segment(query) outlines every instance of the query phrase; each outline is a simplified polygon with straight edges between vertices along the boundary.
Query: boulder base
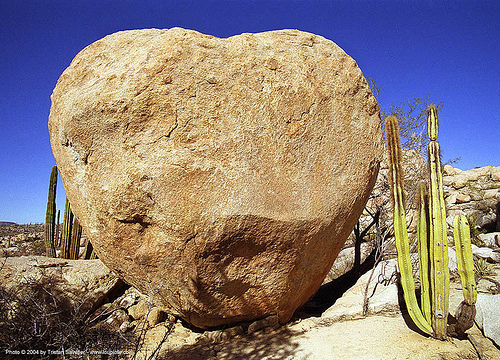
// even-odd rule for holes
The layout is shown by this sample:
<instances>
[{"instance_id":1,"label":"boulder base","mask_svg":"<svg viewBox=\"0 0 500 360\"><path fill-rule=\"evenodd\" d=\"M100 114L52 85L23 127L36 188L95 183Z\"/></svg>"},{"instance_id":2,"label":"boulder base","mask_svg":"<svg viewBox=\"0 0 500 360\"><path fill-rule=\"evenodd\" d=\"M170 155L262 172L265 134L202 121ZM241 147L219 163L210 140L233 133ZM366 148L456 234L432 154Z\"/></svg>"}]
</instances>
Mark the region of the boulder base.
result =
<instances>
[{"instance_id":1,"label":"boulder base","mask_svg":"<svg viewBox=\"0 0 500 360\"><path fill-rule=\"evenodd\" d=\"M276 315L283 323L317 291L362 211L376 178L383 148L378 106L356 62L334 43L319 36L294 30L247 34L222 39L179 28L165 30L139 30L120 32L101 39L80 52L61 76L53 92L49 126L52 148L73 210L92 242L101 260L127 282L162 302L162 307L198 327L206 328Z\"/></svg>"}]
</instances>

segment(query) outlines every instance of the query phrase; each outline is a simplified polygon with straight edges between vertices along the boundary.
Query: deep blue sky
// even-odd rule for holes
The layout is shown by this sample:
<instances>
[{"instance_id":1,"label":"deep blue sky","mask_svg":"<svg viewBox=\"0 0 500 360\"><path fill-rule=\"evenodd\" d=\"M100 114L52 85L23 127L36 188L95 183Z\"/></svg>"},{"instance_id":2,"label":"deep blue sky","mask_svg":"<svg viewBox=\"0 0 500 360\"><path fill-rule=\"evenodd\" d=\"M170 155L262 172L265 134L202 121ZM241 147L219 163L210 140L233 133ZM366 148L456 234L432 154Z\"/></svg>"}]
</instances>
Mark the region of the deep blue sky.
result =
<instances>
[{"instance_id":1,"label":"deep blue sky","mask_svg":"<svg viewBox=\"0 0 500 360\"><path fill-rule=\"evenodd\" d=\"M0 221L13 221L19 223L44 222L50 167L55 164L50 147L47 126L51 93L59 76L81 49L104 36L120 30L144 28L167 28L178 26L221 37L243 33L292 28L319 34L335 42L356 60L366 77L374 77L383 90L378 99L383 108L414 96L425 97L428 93L434 102L445 102L440 117L440 139L444 160L462 157L461 161L453 166L465 169L488 165L500 166L500 76L499 72L500 54L499 34L500 1L401 1L364 1L360 0L320 1L280 1L276 0L260 1L201 1L53 0L0 0ZM58 209L64 209L64 194L61 180L58 185Z\"/></svg>"}]
</instances>

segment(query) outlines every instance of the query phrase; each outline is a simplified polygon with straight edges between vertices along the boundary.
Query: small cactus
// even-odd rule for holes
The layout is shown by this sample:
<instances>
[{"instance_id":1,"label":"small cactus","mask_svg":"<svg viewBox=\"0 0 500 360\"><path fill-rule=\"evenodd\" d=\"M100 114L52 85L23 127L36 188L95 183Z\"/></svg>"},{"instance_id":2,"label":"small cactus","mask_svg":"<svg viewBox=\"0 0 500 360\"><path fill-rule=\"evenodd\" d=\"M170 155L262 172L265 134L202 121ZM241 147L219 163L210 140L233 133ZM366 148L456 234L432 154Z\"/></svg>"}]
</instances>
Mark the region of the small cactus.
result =
<instances>
[{"instance_id":1,"label":"small cactus","mask_svg":"<svg viewBox=\"0 0 500 360\"><path fill-rule=\"evenodd\" d=\"M55 218L56 202L57 172L57 167L53 166L51 171L49 187L48 199L47 204L45 224L45 241L46 257L56 257L55 244L54 245L55 238Z\"/></svg>"}]
</instances>

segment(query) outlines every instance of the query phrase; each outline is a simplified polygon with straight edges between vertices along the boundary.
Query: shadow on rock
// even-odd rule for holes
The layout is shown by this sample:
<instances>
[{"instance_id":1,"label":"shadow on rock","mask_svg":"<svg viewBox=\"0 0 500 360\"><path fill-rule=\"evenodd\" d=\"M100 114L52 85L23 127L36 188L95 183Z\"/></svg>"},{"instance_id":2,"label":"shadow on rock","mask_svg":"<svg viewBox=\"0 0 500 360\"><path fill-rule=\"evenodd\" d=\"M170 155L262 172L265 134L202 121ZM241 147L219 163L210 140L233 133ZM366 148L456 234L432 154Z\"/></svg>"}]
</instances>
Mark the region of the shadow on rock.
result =
<instances>
[{"instance_id":1,"label":"shadow on rock","mask_svg":"<svg viewBox=\"0 0 500 360\"><path fill-rule=\"evenodd\" d=\"M275 330L266 330L251 335L239 336L224 342L216 343L207 338L203 338L193 345L186 345L180 348L170 350L158 359L169 360L207 360L205 359L230 360L242 359L251 360L259 360L264 358L281 359L292 358L297 351L299 344L292 340L295 336L299 335L303 332L297 331L293 331L286 327Z\"/></svg>"},{"instance_id":2,"label":"shadow on rock","mask_svg":"<svg viewBox=\"0 0 500 360\"><path fill-rule=\"evenodd\" d=\"M323 312L332 306L338 299L342 297L345 292L355 285L359 278L374 267L376 254L377 249L373 249L364 262L360 266L353 268L344 274L326 284L322 285L314 297L295 314L300 317L321 316Z\"/></svg>"}]
</instances>

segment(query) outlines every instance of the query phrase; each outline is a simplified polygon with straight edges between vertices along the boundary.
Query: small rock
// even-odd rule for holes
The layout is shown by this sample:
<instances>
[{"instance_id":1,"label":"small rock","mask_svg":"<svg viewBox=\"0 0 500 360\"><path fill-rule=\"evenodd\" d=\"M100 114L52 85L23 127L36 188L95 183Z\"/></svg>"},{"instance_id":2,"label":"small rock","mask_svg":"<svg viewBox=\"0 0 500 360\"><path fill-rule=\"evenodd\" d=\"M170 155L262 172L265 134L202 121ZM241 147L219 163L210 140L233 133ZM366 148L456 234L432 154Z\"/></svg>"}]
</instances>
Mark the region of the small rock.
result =
<instances>
[{"instance_id":1,"label":"small rock","mask_svg":"<svg viewBox=\"0 0 500 360\"><path fill-rule=\"evenodd\" d=\"M120 307L127 309L128 308L135 304L137 300L137 294L132 292L125 296L119 303Z\"/></svg>"},{"instance_id":2,"label":"small rock","mask_svg":"<svg viewBox=\"0 0 500 360\"><path fill-rule=\"evenodd\" d=\"M443 170L443 174L444 172L445 177L448 176L452 176L456 174L456 172L454 168L451 165L447 164L448 165L444 165ZM444 178L443 179L444 181Z\"/></svg>"},{"instance_id":3,"label":"small rock","mask_svg":"<svg viewBox=\"0 0 500 360\"><path fill-rule=\"evenodd\" d=\"M154 327L155 326L159 323L165 320L165 313L158 308L157 307L153 307L149 313L147 320L150 327Z\"/></svg>"},{"instance_id":4,"label":"small rock","mask_svg":"<svg viewBox=\"0 0 500 360\"><path fill-rule=\"evenodd\" d=\"M113 327L115 327L120 328L122 324L126 321L129 321L129 316L125 310L121 309L118 309L112 313L106 320L106 323Z\"/></svg>"},{"instance_id":5,"label":"small rock","mask_svg":"<svg viewBox=\"0 0 500 360\"><path fill-rule=\"evenodd\" d=\"M145 299L141 299L137 304L133 305L129 308L128 309L128 313L133 319L137 320L143 317L147 314L149 307L148 301Z\"/></svg>"},{"instance_id":6,"label":"small rock","mask_svg":"<svg viewBox=\"0 0 500 360\"><path fill-rule=\"evenodd\" d=\"M463 188L467 184L469 180L466 175L459 175L455 177L454 182L454 187L455 189L459 189Z\"/></svg>"},{"instance_id":7,"label":"small rock","mask_svg":"<svg viewBox=\"0 0 500 360\"><path fill-rule=\"evenodd\" d=\"M127 332L130 329L134 327L134 326L129 320L125 320L120 326L119 331L123 333Z\"/></svg>"},{"instance_id":8,"label":"small rock","mask_svg":"<svg viewBox=\"0 0 500 360\"><path fill-rule=\"evenodd\" d=\"M493 199L499 197L500 197L500 189L489 189L484 191L484 198L485 200L489 199Z\"/></svg>"},{"instance_id":9,"label":"small rock","mask_svg":"<svg viewBox=\"0 0 500 360\"><path fill-rule=\"evenodd\" d=\"M500 253L493 250L493 249L486 247L479 247L473 244L472 245L472 254L476 256L487 260L491 262L500 262Z\"/></svg>"},{"instance_id":10,"label":"small rock","mask_svg":"<svg viewBox=\"0 0 500 360\"><path fill-rule=\"evenodd\" d=\"M457 269L457 259L456 250L453 248L449 247L448 249L449 265L449 271L456 271Z\"/></svg>"},{"instance_id":11,"label":"small rock","mask_svg":"<svg viewBox=\"0 0 500 360\"><path fill-rule=\"evenodd\" d=\"M204 334L205 338L213 342L217 342L226 341L238 335L240 335L244 333L244 329L240 326L236 326L226 329L222 330L208 331Z\"/></svg>"},{"instance_id":12,"label":"small rock","mask_svg":"<svg viewBox=\"0 0 500 360\"><path fill-rule=\"evenodd\" d=\"M253 333L264 328L278 326L279 324L278 318L275 314L260 320L258 320L250 324L247 331L249 334Z\"/></svg>"},{"instance_id":13,"label":"small rock","mask_svg":"<svg viewBox=\"0 0 500 360\"><path fill-rule=\"evenodd\" d=\"M8 248L7 247L6 251L9 256L13 256L15 254L19 251L19 248L17 246L13 246Z\"/></svg>"},{"instance_id":14,"label":"small rock","mask_svg":"<svg viewBox=\"0 0 500 360\"><path fill-rule=\"evenodd\" d=\"M483 294L478 294L476 306L476 315L475 320L477 324L483 331L486 337L490 338L498 347L500 344L500 294L495 295Z\"/></svg>"},{"instance_id":15,"label":"small rock","mask_svg":"<svg viewBox=\"0 0 500 360\"><path fill-rule=\"evenodd\" d=\"M493 232L491 233L483 234L479 234L478 237L487 247L492 248L496 248L500 247L500 232Z\"/></svg>"},{"instance_id":16,"label":"small rock","mask_svg":"<svg viewBox=\"0 0 500 360\"><path fill-rule=\"evenodd\" d=\"M460 204L462 203L466 203L471 201L471 196L466 194L458 193L456 197L456 203Z\"/></svg>"}]
</instances>

